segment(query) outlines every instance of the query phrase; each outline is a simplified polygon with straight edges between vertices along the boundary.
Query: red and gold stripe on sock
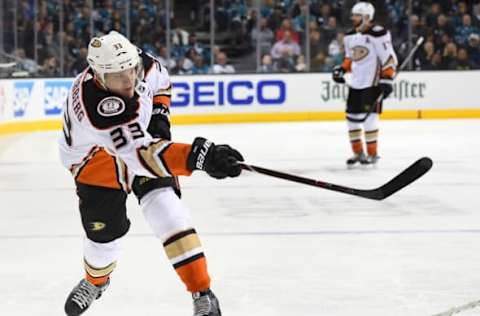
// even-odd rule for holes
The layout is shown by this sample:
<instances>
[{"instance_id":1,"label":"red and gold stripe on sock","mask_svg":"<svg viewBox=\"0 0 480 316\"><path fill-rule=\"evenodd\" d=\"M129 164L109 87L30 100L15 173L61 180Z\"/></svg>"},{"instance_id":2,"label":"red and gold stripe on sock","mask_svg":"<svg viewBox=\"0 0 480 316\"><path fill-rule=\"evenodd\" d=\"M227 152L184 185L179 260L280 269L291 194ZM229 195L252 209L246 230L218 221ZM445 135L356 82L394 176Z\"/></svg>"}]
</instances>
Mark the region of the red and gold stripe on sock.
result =
<instances>
[{"instance_id":1,"label":"red and gold stripe on sock","mask_svg":"<svg viewBox=\"0 0 480 316\"><path fill-rule=\"evenodd\" d=\"M102 268L96 267L90 264L85 260L84 261L84 266L86 273L86 280L95 285L102 285L106 283L107 282L110 275L112 273L116 266L116 262L114 262L107 266Z\"/></svg>"}]
</instances>

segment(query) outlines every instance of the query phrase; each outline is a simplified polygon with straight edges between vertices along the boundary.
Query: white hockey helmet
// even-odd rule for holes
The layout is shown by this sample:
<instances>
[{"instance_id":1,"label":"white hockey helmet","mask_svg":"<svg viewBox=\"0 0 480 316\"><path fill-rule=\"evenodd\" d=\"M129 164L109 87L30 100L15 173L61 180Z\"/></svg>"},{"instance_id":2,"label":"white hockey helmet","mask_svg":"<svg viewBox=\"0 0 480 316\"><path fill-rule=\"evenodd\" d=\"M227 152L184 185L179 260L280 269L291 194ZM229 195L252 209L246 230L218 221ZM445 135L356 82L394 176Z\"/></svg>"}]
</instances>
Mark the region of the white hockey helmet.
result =
<instances>
[{"instance_id":1,"label":"white hockey helmet","mask_svg":"<svg viewBox=\"0 0 480 316\"><path fill-rule=\"evenodd\" d=\"M140 63L139 51L137 47L130 42L125 36L115 31L112 31L103 36L91 38L88 48L87 61L98 77L102 84L105 82L105 73L111 73L120 72L132 68L137 67Z\"/></svg>"},{"instance_id":2,"label":"white hockey helmet","mask_svg":"<svg viewBox=\"0 0 480 316\"><path fill-rule=\"evenodd\" d=\"M368 21L372 21L374 17L375 12L375 8L374 7L371 3L367 2L358 2L352 7L351 14L354 15L360 15L363 17L367 16Z\"/></svg>"}]
</instances>

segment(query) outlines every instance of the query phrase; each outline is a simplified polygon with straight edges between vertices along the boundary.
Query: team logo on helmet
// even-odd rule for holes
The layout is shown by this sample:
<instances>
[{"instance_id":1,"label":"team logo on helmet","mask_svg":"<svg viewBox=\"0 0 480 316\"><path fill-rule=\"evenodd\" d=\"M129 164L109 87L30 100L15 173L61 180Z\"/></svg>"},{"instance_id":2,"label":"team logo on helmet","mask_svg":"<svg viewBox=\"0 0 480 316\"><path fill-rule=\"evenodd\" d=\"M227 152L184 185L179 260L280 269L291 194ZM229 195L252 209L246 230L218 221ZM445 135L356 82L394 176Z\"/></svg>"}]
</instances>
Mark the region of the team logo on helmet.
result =
<instances>
[{"instance_id":1,"label":"team logo on helmet","mask_svg":"<svg viewBox=\"0 0 480 316\"><path fill-rule=\"evenodd\" d=\"M102 44L100 40L95 38L92 42L91 45L93 47L97 48L101 47Z\"/></svg>"},{"instance_id":2,"label":"team logo on helmet","mask_svg":"<svg viewBox=\"0 0 480 316\"><path fill-rule=\"evenodd\" d=\"M121 98L115 97L109 97L102 99L99 103L97 108L97 112L102 116L107 117L118 115L124 112L125 110L125 103Z\"/></svg>"},{"instance_id":3,"label":"team logo on helmet","mask_svg":"<svg viewBox=\"0 0 480 316\"><path fill-rule=\"evenodd\" d=\"M356 46L352 48L352 60L355 61L359 61L363 59L369 54L369 50L367 47L361 46Z\"/></svg>"}]
</instances>

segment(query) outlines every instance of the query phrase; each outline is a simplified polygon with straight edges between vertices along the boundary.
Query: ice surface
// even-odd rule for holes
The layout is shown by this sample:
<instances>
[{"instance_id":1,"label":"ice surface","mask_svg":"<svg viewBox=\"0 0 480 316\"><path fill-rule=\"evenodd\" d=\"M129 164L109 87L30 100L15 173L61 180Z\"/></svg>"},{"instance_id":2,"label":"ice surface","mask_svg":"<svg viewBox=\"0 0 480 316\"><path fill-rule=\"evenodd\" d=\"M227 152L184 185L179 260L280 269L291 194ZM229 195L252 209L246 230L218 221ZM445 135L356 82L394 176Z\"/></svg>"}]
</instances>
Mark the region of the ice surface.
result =
<instances>
[{"instance_id":1,"label":"ice surface","mask_svg":"<svg viewBox=\"0 0 480 316\"><path fill-rule=\"evenodd\" d=\"M345 122L327 122L175 126L172 133L177 141L190 142L197 134L239 148L249 163L345 185L371 189L381 185L421 156L430 156L434 162L434 168L421 179L383 202L372 201L245 172L240 178L217 181L197 171L191 178L182 178L184 199L191 209L197 229L203 242L213 280L212 286L226 316L359 316L428 316L480 298L480 120L447 121L381 121L379 149L382 157L377 168L346 169L344 161L350 154ZM0 138L0 315L63 315L63 304L68 293L82 276L82 232L72 178L59 162L56 143L58 132L7 135ZM128 203L132 227L125 241L124 254L114 274L108 292L84 315L192 315L191 300L166 258L160 241L153 237L132 195ZM460 314L464 316L480 314L478 309Z\"/></svg>"}]
</instances>

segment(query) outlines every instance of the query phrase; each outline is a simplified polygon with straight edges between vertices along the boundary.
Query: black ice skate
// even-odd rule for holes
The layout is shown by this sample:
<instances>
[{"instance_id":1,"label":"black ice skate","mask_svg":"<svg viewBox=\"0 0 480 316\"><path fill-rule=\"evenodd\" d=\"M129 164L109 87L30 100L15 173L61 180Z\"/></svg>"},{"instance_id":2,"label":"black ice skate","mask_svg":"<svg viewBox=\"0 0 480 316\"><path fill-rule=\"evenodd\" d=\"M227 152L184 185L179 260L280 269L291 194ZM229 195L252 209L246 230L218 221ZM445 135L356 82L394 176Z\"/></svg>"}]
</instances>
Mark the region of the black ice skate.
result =
<instances>
[{"instance_id":1,"label":"black ice skate","mask_svg":"<svg viewBox=\"0 0 480 316\"><path fill-rule=\"evenodd\" d=\"M102 294L107 288L109 284L109 281L105 284L101 286L95 286L83 278L78 285L73 289L69 295L65 304L65 311L68 316L76 316L80 315L87 310L94 300L100 298Z\"/></svg>"},{"instance_id":2,"label":"black ice skate","mask_svg":"<svg viewBox=\"0 0 480 316\"><path fill-rule=\"evenodd\" d=\"M219 305L218 299L216 297L210 289L203 292L198 292L192 293L194 308L194 316L221 316L221 311Z\"/></svg>"},{"instance_id":3,"label":"black ice skate","mask_svg":"<svg viewBox=\"0 0 480 316\"><path fill-rule=\"evenodd\" d=\"M358 163L363 164L368 164L367 159L367 158L363 152L355 154L353 156L346 161L346 163L348 167L352 167L356 164Z\"/></svg>"}]
</instances>

